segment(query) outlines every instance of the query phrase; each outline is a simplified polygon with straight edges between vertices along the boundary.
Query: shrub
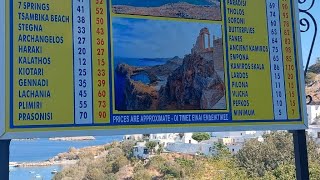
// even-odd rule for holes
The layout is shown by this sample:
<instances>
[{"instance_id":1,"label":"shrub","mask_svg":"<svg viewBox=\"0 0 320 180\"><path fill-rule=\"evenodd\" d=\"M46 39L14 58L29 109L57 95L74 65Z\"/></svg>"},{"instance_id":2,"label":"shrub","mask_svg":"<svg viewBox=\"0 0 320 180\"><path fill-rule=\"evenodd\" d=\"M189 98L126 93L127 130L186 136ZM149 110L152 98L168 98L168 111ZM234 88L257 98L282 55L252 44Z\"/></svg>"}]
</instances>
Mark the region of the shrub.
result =
<instances>
[{"instance_id":1,"label":"shrub","mask_svg":"<svg viewBox=\"0 0 320 180\"><path fill-rule=\"evenodd\" d=\"M91 169L93 168L88 168L87 172L84 179L89 180L98 180L105 179L105 175L102 171L101 169L95 168Z\"/></svg>"},{"instance_id":2,"label":"shrub","mask_svg":"<svg viewBox=\"0 0 320 180\"><path fill-rule=\"evenodd\" d=\"M119 158L120 157L124 157L124 153L123 153L122 149L121 149L117 147L115 148L110 149L107 156L106 155L106 160L109 161L113 161Z\"/></svg>"},{"instance_id":3,"label":"shrub","mask_svg":"<svg viewBox=\"0 0 320 180\"><path fill-rule=\"evenodd\" d=\"M148 141L150 142L147 142L145 146L146 146L151 153L153 153L156 146L157 146L157 142L153 141Z\"/></svg>"},{"instance_id":4,"label":"shrub","mask_svg":"<svg viewBox=\"0 0 320 180\"><path fill-rule=\"evenodd\" d=\"M197 141L200 142L205 140L209 140L210 138L210 134L208 133L204 133L198 132L200 133L193 133L192 138Z\"/></svg>"},{"instance_id":5,"label":"shrub","mask_svg":"<svg viewBox=\"0 0 320 180\"><path fill-rule=\"evenodd\" d=\"M86 159L90 159L90 160L94 159L94 154L92 152L88 151L85 151L80 153L79 152L78 156L80 160Z\"/></svg>"},{"instance_id":6,"label":"shrub","mask_svg":"<svg viewBox=\"0 0 320 180\"><path fill-rule=\"evenodd\" d=\"M73 165L67 168L64 168L62 171L57 173L53 178L53 180L59 180L63 179L72 178L74 180L82 180L85 175L86 171L86 167L75 165Z\"/></svg>"},{"instance_id":7,"label":"shrub","mask_svg":"<svg viewBox=\"0 0 320 180\"><path fill-rule=\"evenodd\" d=\"M183 170L180 165L174 162L166 162L161 168L161 172L166 176L171 176L175 178L182 178L186 175L185 174Z\"/></svg>"},{"instance_id":8,"label":"shrub","mask_svg":"<svg viewBox=\"0 0 320 180\"><path fill-rule=\"evenodd\" d=\"M148 168L152 168L160 170L161 166L163 166L166 161L163 157L159 156L153 156L155 157L151 157L150 160L147 165Z\"/></svg>"},{"instance_id":9,"label":"shrub","mask_svg":"<svg viewBox=\"0 0 320 180\"><path fill-rule=\"evenodd\" d=\"M135 141L129 140L125 140L127 141L123 141L121 144L121 148L124 153L126 156L127 157L129 158L133 156L133 149L136 143Z\"/></svg>"},{"instance_id":10,"label":"shrub","mask_svg":"<svg viewBox=\"0 0 320 180\"><path fill-rule=\"evenodd\" d=\"M152 179L152 177L150 173L146 170L142 169L143 170L140 170L136 172L135 173L133 177L134 180L146 180L150 179L148 180Z\"/></svg>"}]
</instances>

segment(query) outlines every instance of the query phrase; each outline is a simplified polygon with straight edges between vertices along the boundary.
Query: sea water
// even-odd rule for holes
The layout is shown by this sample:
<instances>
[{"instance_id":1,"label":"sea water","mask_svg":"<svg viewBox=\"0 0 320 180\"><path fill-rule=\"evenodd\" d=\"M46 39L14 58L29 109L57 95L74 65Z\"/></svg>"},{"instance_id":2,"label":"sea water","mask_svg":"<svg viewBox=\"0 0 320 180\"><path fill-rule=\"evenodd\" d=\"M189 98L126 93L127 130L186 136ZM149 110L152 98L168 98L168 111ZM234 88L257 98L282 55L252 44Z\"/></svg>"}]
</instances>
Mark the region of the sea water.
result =
<instances>
[{"instance_id":1,"label":"sea water","mask_svg":"<svg viewBox=\"0 0 320 180\"><path fill-rule=\"evenodd\" d=\"M122 63L125 63L132 66L136 66L141 67L161 65L165 64L169 58L152 58L154 59L148 58L133 58L119 57L115 57L114 60L114 68L115 70L117 66ZM126 77L120 74L115 72L115 78L114 76L115 86L115 90L116 98L115 96L116 104L116 109L121 111L122 110L126 110L126 108L122 106L124 102L125 80ZM139 81L146 84L150 83L150 79L148 78L146 74L140 74L132 77L130 77L137 81Z\"/></svg>"},{"instance_id":2,"label":"sea water","mask_svg":"<svg viewBox=\"0 0 320 180\"><path fill-rule=\"evenodd\" d=\"M55 156L60 153L68 151L71 147L80 148L90 146L101 145L113 142L122 140L122 136L110 136L108 137L94 137L97 139L86 141L51 141L47 139L25 140L21 141L16 140L12 140L10 146L10 162L35 162L44 161L49 159ZM49 180L54 176L50 173L54 170L60 171L63 168L60 166L51 166L47 167L40 167L22 168L10 167L10 180L30 180L37 179L36 176L41 176L40 180L41 179L45 180Z\"/></svg>"}]
</instances>

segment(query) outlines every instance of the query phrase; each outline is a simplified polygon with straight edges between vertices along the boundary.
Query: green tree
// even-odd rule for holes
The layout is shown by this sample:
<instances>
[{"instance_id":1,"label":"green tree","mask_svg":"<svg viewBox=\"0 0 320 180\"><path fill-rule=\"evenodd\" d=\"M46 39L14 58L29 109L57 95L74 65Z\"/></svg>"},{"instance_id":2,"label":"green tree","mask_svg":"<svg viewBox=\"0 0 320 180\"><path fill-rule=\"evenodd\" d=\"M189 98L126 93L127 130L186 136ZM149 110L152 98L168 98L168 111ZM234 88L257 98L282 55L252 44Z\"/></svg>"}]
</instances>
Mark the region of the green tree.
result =
<instances>
[{"instance_id":1,"label":"green tree","mask_svg":"<svg viewBox=\"0 0 320 180\"><path fill-rule=\"evenodd\" d=\"M318 74L320 73L320 58L317 58L316 61L316 63L310 66L308 70L310 72Z\"/></svg>"},{"instance_id":2,"label":"green tree","mask_svg":"<svg viewBox=\"0 0 320 180\"><path fill-rule=\"evenodd\" d=\"M136 144L136 142L132 140L126 140L121 143L121 148L124 153L126 156L126 157L131 158L133 155L133 149Z\"/></svg>"},{"instance_id":3,"label":"green tree","mask_svg":"<svg viewBox=\"0 0 320 180\"><path fill-rule=\"evenodd\" d=\"M267 171L273 170L277 168L281 164L287 163L291 164L294 162L293 149L293 144L292 135L286 132L272 132L272 133L264 135L264 142L260 142L256 139L253 139L246 142L243 147L238 153L236 157L240 166L244 168L247 172L249 176L254 177L260 177L264 176Z\"/></svg>"},{"instance_id":4,"label":"green tree","mask_svg":"<svg viewBox=\"0 0 320 180\"><path fill-rule=\"evenodd\" d=\"M157 154L159 155L164 151L164 147L163 144L159 144L159 146L157 150Z\"/></svg>"},{"instance_id":5,"label":"green tree","mask_svg":"<svg viewBox=\"0 0 320 180\"><path fill-rule=\"evenodd\" d=\"M170 161L166 161L168 162L165 162L163 166L159 167L161 168L161 171L164 175L166 180L167 179L172 179L181 178L185 177L185 173L183 168L181 168L181 167L178 163Z\"/></svg>"},{"instance_id":6,"label":"green tree","mask_svg":"<svg viewBox=\"0 0 320 180\"><path fill-rule=\"evenodd\" d=\"M210 134L208 133L198 132L200 133L193 133L192 138L197 141L200 142L205 140L209 140L210 138Z\"/></svg>"},{"instance_id":7,"label":"green tree","mask_svg":"<svg viewBox=\"0 0 320 180\"><path fill-rule=\"evenodd\" d=\"M218 143L214 143L213 147L214 149L214 153L213 155L218 158L220 159L221 158L230 158L231 156L231 154L227 146L220 142L216 142Z\"/></svg>"},{"instance_id":8,"label":"green tree","mask_svg":"<svg viewBox=\"0 0 320 180\"><path fill-rule=\"evenodd\" d=\"M272 133L263 135L265 141L261 142L254 139L250 140L245 143L243 147L236 156L239 166L245 170L250 177L263 177L266 175L270 176L270 172L277 179L285 179L289 177L293 176L290 170L290 167L294 173L294 162L293 139L292 134L287 132L281 131L283 132L272 132ZM312 138L307 135L308 150L309 164L320 164L320 155L318 151L319 147ZM319 172L313 171L315 175Z\"/></svg>"},{"instance_id":9,"label":"green tree","mask_svg":"<svg viewBox=\"0 0 320 180\"><path fill-rule=\"evenodd\" d=\"M98 180L105 179L105 175L102 171L101 169L95 168L93 169L88 169L84 179L89 180Z\"/></svg>"},{"instance_id":10,"label":"green tree","mask_svg":"<svg viewBox=\"0 0 320 180\"><path fill-rule=\"evenodd\" d=\"M143 134L143 135L142 139L145 140L149 140L150 136L150 134Z\"/></svg>"},{"instance_id":11,"label":"green tree","mask_svg":"<svg viewBox=\"0 0 320 180\"><path fill-rule=\"evenodd\" d=\"M148 180L152 179L152 176L151 175L147 170L143 169L141 170L137 170L139 171L135 172L133 176L133 180Z\"/></svg>"},{"instance_id":12,"label":"green tree","mask_svg":"<svg viewBox=\"0 0 320 180\"><path fill-rule=\"evenodd\" d=\"M273 174L277 180L283 180L296 179L295 172L295 166L292 164L284 164L279 166L274 170Z\"/></svg>"},{"instance_id":13,"label":"green tree","mask_svg":"<svg viewBox=\"0 0 320 180\"><path fill-rule=\"evenodd\" d=\"M308 84L313 83L311 82L315 81L315 76L316 78L317 74L312 72L307 72L305 79L305 83Z\"/></svg>"},{"instance_id":14,"label":"green tree","mask_svg":"<svg viewBox=\"0 0 320 180\"><path fill-rule=\"evenodd\" d=\"M157 146L157 142L153 141L150 141L146 143L146 147L148 148L149 152L153 153L156 146Z\"/></svg>"}]
</instances>

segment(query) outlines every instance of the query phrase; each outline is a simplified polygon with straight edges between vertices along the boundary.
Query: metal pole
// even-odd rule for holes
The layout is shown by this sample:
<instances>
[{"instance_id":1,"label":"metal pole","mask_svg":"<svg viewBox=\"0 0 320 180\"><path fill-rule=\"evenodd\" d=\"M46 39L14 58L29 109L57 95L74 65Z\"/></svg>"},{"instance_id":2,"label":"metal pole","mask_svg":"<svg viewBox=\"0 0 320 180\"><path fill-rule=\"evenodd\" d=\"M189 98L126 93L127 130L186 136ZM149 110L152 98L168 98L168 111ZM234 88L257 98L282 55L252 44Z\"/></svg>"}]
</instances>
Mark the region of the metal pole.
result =
<instances>
[{"instance_id":1,"label":"metal pole","mask_svg":"<svg viewBox=\"0 0 320 180\"><path fill-rule=\"evenodd\" d=\"M296 131L292 131L293 135L294 147L295 163L296 167L296 176L297 180L309 180L308 160L307 147L306 137L306 133L305 130L294 130Z\"/></svg>"},{"instance_id":2,"label":"metal pole","mask_svg":"<svg viewBox=\"0 0 320 180\"><path fill-rule=\"evenodd\" d=\"M11 140L0 140L0 175L1 179L5 180L9 180L9 149Z\"/></svg>"}]
</instances>

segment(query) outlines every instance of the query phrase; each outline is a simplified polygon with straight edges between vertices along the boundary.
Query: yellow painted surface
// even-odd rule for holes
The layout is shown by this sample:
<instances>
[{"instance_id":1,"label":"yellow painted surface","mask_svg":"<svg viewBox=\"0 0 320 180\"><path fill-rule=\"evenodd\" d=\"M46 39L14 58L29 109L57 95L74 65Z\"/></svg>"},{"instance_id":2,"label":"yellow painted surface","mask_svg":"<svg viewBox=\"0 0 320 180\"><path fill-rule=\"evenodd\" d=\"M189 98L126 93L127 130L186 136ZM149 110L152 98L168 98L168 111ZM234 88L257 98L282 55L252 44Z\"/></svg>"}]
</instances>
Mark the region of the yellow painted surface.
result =
<instances>
[{"instance_id":1,"label":"yellow painted surface","mask_svg":"<svg viewBox=\"0 0 320 180\"><path fill-rule=\"evenodd\" d=\"M72 32L72 18L71 3L66 3L62 1L50 3L49 10L43 11L27 10L23 8L25 1L14 1L13 18L14 29L13 34L13 78L14 90L12 95L14 98L13 104L14 115L13 117L15 126L24 125L36 125L67 124L73 123L73 61ZM46 92L47 97L43 98L25 98L23 93L28 91L49 91L50 95ZM40 70L41 75L23 75L18 71L24 68L35 68ZM69 23L53 22L51 18L57 14L69 17ZM39 31L30 31L19 29L22 24L33 24L38 25ZM31 58L46 58L46 64L34 64L30 65ZM46 86L29 86L28 81L47 81ZM21 52L18 48L39 48L40 52L32 53ZM37 19L35 15L39 13L42 21L34 21L28 19L32 18ZM34 42L37 38L42 39L51 39L44 42ZM40 106L43 108L34 109L30 109L30 106ZM49 1L43 0L39 0L38 3L46 3ZM46 116L38 119L37 116ZM56 39L60 39L61 44ZM42 31L40 29L41 25ZM27 42L25 40L26 36Z\"/></svg>"},{"instance_id":2,"label":"yellow painted surface","mask_svg":"<svg viewBox=\"0 0 320 180\"><path fill-rule=\"evenodd\" d=\"M232 45L257 46L261 46L268 47L268 33L265 1L247 1L247 5L243 8L245 12L245 24L234 24L230 23L229 18L243 18L243 15L227 15L227 23L229 35L238 36L242 36L243 42L233 42L228 39L229 51L228 56L229 54L230 81L231 81L230 87L231 91L248 91L248 97L233 97L231 94L231 103L233 118L235 120L267 120L265 119L272 120L274 117L273 112L272 91L270 73L270 67L269 52L267 51L262 52L249 50L245 51L240 51L230 50ZM230 32L230 27L242 27L253 28L254 33L247 34ZM246 54L249 56L249 60L231 60L231 54ZM232 64L247 64L250 68L249 70L235 69L232 68ZM244 72L248 73L248 78L245 79L233 78L233 73L238 73ZM256 65L260 67L263 65L265 70L252 69ZM227 7L231 8L236 7L228 4ZM242 83L249 83L243 87ZM239 87L236 83L241 85Z\"/></svg>"},{"instance_id":3,"label":"yellow painted surface","mask_svg":"<svg viewBox=\"0 0 320 180\"><path fill-rule=\"evenodd\" d=\"M6 132L34 132L57 131L85 130L137 129L143 133L144 128L166 128L170 127L179 128L193 127L197 128L210 126L221 127L251 126L253 130L255 126L290 125L302 125L304 116L300 113L298 101L299 95L297 89L300 85L296 81L297 73L296 61L300 60L293 48L301 48L294 41L292 32L291 11L290 1L280 0L281 28L289 31L282 31L282 40L284 61L287 107L289 120L296 120L302 118L300 122L278 122L274 120L269 52L257 52L253 51L243 52L229 50L231 45L268 46L268 35L266 11L266 5L264 0L248 1L245 7L237 7L245 10L244 24L230 24L228 18L242 18L242 15L231 15L227 13L227 17L224 17L224 7L235 7L227 4L221 4L222 21L197 20L130 15L121 15L112 13L111 7L108 11L107 0L91 1L92 62L93 110L93 124L79 127L75 126L74 107L74 81L73 62L73 43L72 0L58 1L37 0L38 3L49 4L49 10L44 11L28 10L22 8L27 1L23 0L19 1L13 0L13 17L10 17L10 2L7 2L7 24L6 44L10 46L10 36L13 36L13 57L8 51L6 64L8 77L13 73L13 90L10 94L10 79L7 80L6 115ZM110 95L110 91L114 86L114 79L109 75L114 75L114 61L112 33L112 18L129 18L174 21L222 24L222 32L225 70L226 102L227 110L163 111L115 111L114 92ZM132 116L142 114L185 114L200 113L230 113L234 121L230 123L209 123L205 122L193 124L127 125L112 125L112 115ZM249 55L249 60L245 61L249 66L264 67L264 70L244 70L250 77L246 79L228 79L227 75L231 76L240 69L231 69L231 63L244 63L244 60L230 60L231 54L243 54ZM21 35L62 37L64 43L49 43L21 42ZM22 20L18 13L47 14L50 21L30 21ZM35 57L45 57L50 58L50 64L45 65L20 63L19 58L24 57L28 59ZM26 90L39 91L50 90L50 97L42 98L24 98L22 94ZM22 82L31 79L48 81L48 86L40 87L30 87L22 86ZM254 28L255 34L246 34L229 32L230 26ZM32 68L39 68L41 76L33 75L23 75L19 73L19 68ZM18 29L21 24L34 24L41 27L42 31L23 31ZM41 52L36 54L19 52L19 46L34 48L40 47ZM63 15L69 18L69 22L51 22L52 15ZM248 91L248 97L232 97L232 91ZM243 42L232 42L227 35L242 36ZM248 83L248 87L240 88L233 85L234 82ZM43 120L31 120L33 115L47 115ZM250 115L239 115L235 113L244 110L254 113ZM24 109L27 103L34 106L40 105L42 108ZM287 13L290 25L287 25L283 16ZM9 32L10 23L12 19L14 31ZM13 109L11 109L10 97L13 97ZM237 106L245 101L249 106ZM10 58L13 62L13 70L10 66ZM106 16L110 11L110 22ZM111 47L111 54L108 54L108 47ZM293 61L285 61L289 56ZM57 125L56 127L44 126L42 125ZM20 127L22 126L26 128L15 128L11 126ZM108 33L112 34L108 40ZM289 9L283 9L286 5ZM13 116L9 115L12 110ZM251 120L246 122L240 120ZM259 122L261 120L270 122ZM290 79L291 75L295 79ZM227 67L227 59L229 64ZM37 128L40 124L41 128Z\"/></svg>"}]
</instances>

